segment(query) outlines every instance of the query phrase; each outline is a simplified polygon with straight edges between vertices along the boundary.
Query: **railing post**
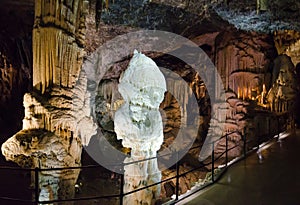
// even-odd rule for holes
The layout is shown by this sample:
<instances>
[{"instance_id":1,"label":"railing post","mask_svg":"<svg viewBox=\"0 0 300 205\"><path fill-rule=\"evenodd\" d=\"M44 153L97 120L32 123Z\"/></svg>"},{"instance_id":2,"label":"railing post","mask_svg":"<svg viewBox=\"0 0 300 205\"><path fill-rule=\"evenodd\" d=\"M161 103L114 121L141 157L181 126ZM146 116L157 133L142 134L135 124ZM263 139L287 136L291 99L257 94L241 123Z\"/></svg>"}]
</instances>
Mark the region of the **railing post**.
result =
<instances>
[{"instance_id":1,"label":"railing post","mask_svg":"<svg viewBox=\"0 0 300 205\"><path fill-rule=\"evenodd\" d=\"M292 113L292 126L291 124L292 128L292 132L295 133L296 133L295 119L294 113Z\"/></svg>"},{"instance_id":2,"label":"railing post","mask_svg":"<svg viewBox=\"0 0 300 205\"><path fill-rule=\"evenodd\" d=\"M180 175L179 170L179 164L178 160L179 160L178 152L177 150L177 154L176 158L177 156L176 163L176 202L179 198L179 173Z\"/></svg>"},{"instance_id":3,"label":"railing post","mask_svg":"<svg viewBox=\"0 0 300 205\"><path fill-rule=\"evenodd\" d=\"M244 128L244 131L243 136L244 134L243 138L244 142L243 151L244 157L246 157L247 151L246 147L247 145L246 131L246 128Z\"/></svg>"},{"instance_id":4,"label":"railing post","mask_svg":"<svg viewBox=\"0 0 300 205\"><path fill-rule=\"evenodd\" d=\"M39 169L37 166L34 170L35 174L35 204L38 205L39 203Z\"/></svg>"},{"instance_id":5,"label":"railing post","mask_svg":"<svg viewBox=\"0 0 300 205\"><path fill-rule=\"evenodd\" d=\"M278 138L279 140L280 134L280 116L277 117L277 121L278 125L277 123L278 127L277 125Z\"/></svg>"},{"instance_id":6,"label":"railing post","mask_svg":"<svg viewBox=\"0 0 300 205\"><path fill-rule=\"evenodd\" d=\"M225 152L226 160L226 168L228 165L228 135L227 132L225 138L226 136L226 154Z\"/></svg>"},{"instance_id":7,"label":"railing post","mask_svg":"<svg viewBox=\"0 0 300 205\"><path fill-rule=\"evenodd\" d=\"M212 182L214 182L214 140L212 143L212 156L211 154L212 158L211 156L212 160L212 168L211 170L212 174L211 172L212 176Z\"/></svg>"},{"instance_id":8,"label":"railing post","mask_svg":"<svg viewBox=\"0 0 300 205\"><path fill-rule=\"evenodd\" d=\"M260 139L259 135L260 131L260 125L258 121L257 128L258 132L256 133L257 137L257 146L259 149L260 142L259 137Z\"/></svg>"},{"instance_id":9,"label":"railing post","mask_svg":"<svg viewBox=\"0 0 300 205\"><path fill-rule=\"evenodd\" d=\"M120 194L119 201L120 205L123 205L124 189L124 179L125 175L124 177L125 174L124 167L123 168L124 164L123 163L123 167L122 165L121 170L122 175L121 173L120 186Z\"/></svg>"},{"instance_id":10,"label":"railing post","mask_svg":"<svg viewBox=\"0 0 300 205\"><path fill-rule=\"evenodd\" d=\"M272 138L271 129L271 119L272 118L268 117L268 134L269 136L267 137Z\"/></svg>"}]
</instances>

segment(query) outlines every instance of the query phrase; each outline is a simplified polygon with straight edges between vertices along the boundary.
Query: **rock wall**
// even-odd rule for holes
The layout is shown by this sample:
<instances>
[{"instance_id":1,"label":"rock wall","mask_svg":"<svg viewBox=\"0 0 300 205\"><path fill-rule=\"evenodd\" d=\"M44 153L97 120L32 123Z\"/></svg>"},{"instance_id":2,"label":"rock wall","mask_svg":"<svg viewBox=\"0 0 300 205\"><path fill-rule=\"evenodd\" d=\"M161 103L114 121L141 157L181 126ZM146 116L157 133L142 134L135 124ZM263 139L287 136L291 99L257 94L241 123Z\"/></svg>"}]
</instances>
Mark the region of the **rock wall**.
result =
<instances>
[{"instance_id":1,"label":"rock wall","mask_svg":"<svg viewBox=\"0 0 300 205\"><path fill-rule=\"evenodd\" d=\"M242 71L247 75L243 78L245 79L249 78L248 73L256 73L260 79L262 83L268 82L270 76L267 75L269 71L272 60L276 55L276 51L274 48L274 44L271 36L263 34L252 32L247 33L229 32L225 32L216 37L216 44L217 48L216 55L215 64L224 83L225 89L232 89L236 93L238 93L238 88L244 88L244 83L246 83L244 80L240 81L234 81L233 75L238 75L234 73ZM262 76L258 74L264 74Z\"/></svg>"},{"instance_id":2,"label":"rock wall","mask_svg":"<svg viewBox=\"0 0 300 205\"><path fill-rule=\"evenodd\" d=\"M297 83L297 79L295 71L295 66L294 66L290 57L286 55L279 55L274 61L274 65L272 75L272 86L269 91L266 97L269 104L270 110L278 113L289 112L293 111L296 107L294 100L296 99L298 86Z\"/></svg>"},{"instance_id":3,"label":"rock wall","mask_svg":"<svg viewBox=\"0 0 300 205\"><path fill-rule=\"evenodd\" d=\"M249 120L247 115L249 111L248 110L249 103L246 102L241 99L237 98L237 94L230 92L226 92L227 101L226 103L227 105L223 115L225 114L226 118L225 122L219 122L215 124L218 126L211 126L208 137L215 134L218 130L224 137L215 144L215 150L214 152L217 156L222 153L226 151L226 139L225 135L227 134L228 145L227 149L232 149L228 153L228 157L233 158L241 155L242 150L243 146L243 135L245 134L245 130L248 126ZM213 120L219 120L218 119ZM220 124L223 123L223 127L222 124Z\"/></svg>"},{"instance_id":4,"label":"rock wall","mask_svg":"<svg viewBox=\"0 0 300 205\"><path fill-rule=\"evenodd\" d=\"M285 54L291 57L291 59L295 67L299 62L300 64L300 33L296 31L290 30L281 30L279 31L274 32L274 39L276 48L279 55L281 54Z\"/></svg>"}]
</instances>

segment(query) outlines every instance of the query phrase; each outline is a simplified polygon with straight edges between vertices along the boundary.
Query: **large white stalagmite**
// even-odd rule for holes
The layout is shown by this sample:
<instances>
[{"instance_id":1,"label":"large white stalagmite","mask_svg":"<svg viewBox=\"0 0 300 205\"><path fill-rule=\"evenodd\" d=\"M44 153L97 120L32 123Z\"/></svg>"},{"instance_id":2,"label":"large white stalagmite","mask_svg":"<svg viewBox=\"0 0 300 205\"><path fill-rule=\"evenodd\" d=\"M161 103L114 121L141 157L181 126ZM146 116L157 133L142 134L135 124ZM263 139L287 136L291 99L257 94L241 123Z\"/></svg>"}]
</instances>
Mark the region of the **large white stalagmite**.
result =
<instances>
[{"instance_id":1,"label":"large white stalagmite","mask_svg":"<svg viewBox=\"0 0 300 205\"><path fill-rule=\"evenodd\" d=\"M116 111L114 121L115 125L115 129L118 139L122 139L122 143L124 147L131 148L131 156L125 159L124 163L129 163L134 161L141 160L156 156L156 154L163 142L163 126L161 116L159 110L159 106L163 99L166 88L166 83L163 75L153 60L140 53L135 51L127 69L121 77L118 89L125 101L121 108ZM150 185L161 180L161 173L158 167L156 158L132 164L128 164L124 166L125 173L125 177L124 193ZM160 186L157 185L129 195L124 197L124 204L132 205L145 204L151 205L154 198L160 194Z\"/></svg>"}]
</instances>

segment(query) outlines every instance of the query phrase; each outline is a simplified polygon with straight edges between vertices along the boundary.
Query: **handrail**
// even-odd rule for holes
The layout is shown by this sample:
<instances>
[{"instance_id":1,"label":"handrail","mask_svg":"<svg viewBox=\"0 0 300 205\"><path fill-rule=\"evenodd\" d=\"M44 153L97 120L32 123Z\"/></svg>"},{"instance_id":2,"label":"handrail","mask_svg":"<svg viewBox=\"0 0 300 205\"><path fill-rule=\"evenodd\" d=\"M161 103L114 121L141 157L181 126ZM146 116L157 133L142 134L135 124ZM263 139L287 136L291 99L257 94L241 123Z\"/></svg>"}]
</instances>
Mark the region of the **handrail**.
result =
<instances>
[{"instance_id":1,"label":"handrail","mask_svg":"<svg viewBox=\"0 0 300 205\"><path fill-rule=\"evenodd\" d=\"M83 166L63 167L45 168L39 168L40 171L54 171L61 170L80 169L93 168L104 167L100 165L85 165ZM169 156L175 153L179 153L175 151L174 152L168 153L162 155L158 155L154 157L150 157L145 159L138 160L130 162L128 162L120 164L104 164L107 166L124 166L137 163L155 159L158 159L167 156ZM4 166L0 166L0 170L3 169L19 170L30 171L35 171L35 168L23 168ZM238 132L236 131L232 131L234 132L227 133L220 138L208 144L211 144L221 140L222 139L228 135ZM198 146L191 147L189 150L197 149L202 147L202 145L196 145ZM127 156L130 157L130 155Z\"/></svg>"},{"instance_id":2,"label":"handrail","mask_svg":"<svg viewBox=\"0 0 300 205\"><path fill-rule=\"evenodd\" d=\"M75 201L93 200L97 199L110 198L120 198L120 204L124 203L123 202L123 197L148 188L159 185L171 180L176 179L176 196L175 201L179 201L179 179L187 174L207 166L211 164L211 170L212 184L216 181L214 174L215 166L215 162L222 158L225 153L225 164L226 162L225 171L228 164L228 152L233 149L241 145L236 145L232 147L228 148L228 135L229 135L238 131L232 131L234 132L227 133L217 140L210 143L212 147L211 161L207 163L200 162L200 166L195 167L183 173L179 173L179 160L177 160L176 165L176 175L174 176L160 181L129 192L124 193L123 190L124 180L124 176L121 177L120 190L119 194L108 195L89 197L84 197L68 199L62 199L47 201L39 201L39 172L48 171L77 169L96 168L103 167L100 165L88 165L77 167L45 168L47 169L35 168L20 168L4 166L5 167L0 167L0 170L6 169L10 170L25 171L34 171L35 175L35 197L34 201L22 199L0 196L0 200L16 201L25 202L30 202L38 204L45 204L58 202ZM242 134L242 139L244 143L244 149L242 158L246 157L247 153L252 150L247 151L247 147L246 146L253 142L255 143L252 148L259 147L260 139L266 139L266 135L258 135L255 139L247 139L245 132L243 136ZM122 167L126 165L133 164L150 160L157 159L177 153L177 158L179 151L173 152L148 158L127 163L116 164L115 166L120 166ZM214 149L215 143L223 139L226 138L226 146L225 151L217 154L219 155L215 157ZM281 116L277 116L278 129L274 132L279 136L280 128L279 121ZM196 149L201 147L203 145L196 145L198 146L191 147L190 150Z\"/></svg>"}]
</instances>

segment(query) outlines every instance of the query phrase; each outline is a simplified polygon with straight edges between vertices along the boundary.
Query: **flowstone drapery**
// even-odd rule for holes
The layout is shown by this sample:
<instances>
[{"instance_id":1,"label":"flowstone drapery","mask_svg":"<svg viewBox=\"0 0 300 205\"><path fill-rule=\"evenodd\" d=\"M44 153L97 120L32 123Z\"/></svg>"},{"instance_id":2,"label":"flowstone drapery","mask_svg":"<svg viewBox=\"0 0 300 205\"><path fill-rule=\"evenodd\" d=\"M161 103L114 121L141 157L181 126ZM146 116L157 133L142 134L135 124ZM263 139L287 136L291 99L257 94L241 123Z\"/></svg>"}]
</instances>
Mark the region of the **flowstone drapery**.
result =
<instances>
[{"instance_id":1,"label":"flowstone drapery","mask_svg":"<svg viewBox=\"0 0 300 205\"><path fill-rule=\"evenodd\" d=\"M125 101L121 108L116 111L114 120L115 126L115 130L118 139L122 139L122 145L131 149L131 156L125 159L123 163L128 163L139 160L143 160L148 158L155 157L163 142L163 126L161 116L159 110L159 106L163 99L166 88L166 83L164 77L153 60L140 53L135 51L127 69L121 77L118 89ZM124 193L147 186L160 181L161 177L161 173L157 164L157 159L151 159L132 164L128 164L124 166L125 174L125 178ZM124 197L124 204L132 205L145 204L152 205L152 200L160 194L160 186L157 185L135 193L128 195Z\"/></svg>"}]
</instances>

